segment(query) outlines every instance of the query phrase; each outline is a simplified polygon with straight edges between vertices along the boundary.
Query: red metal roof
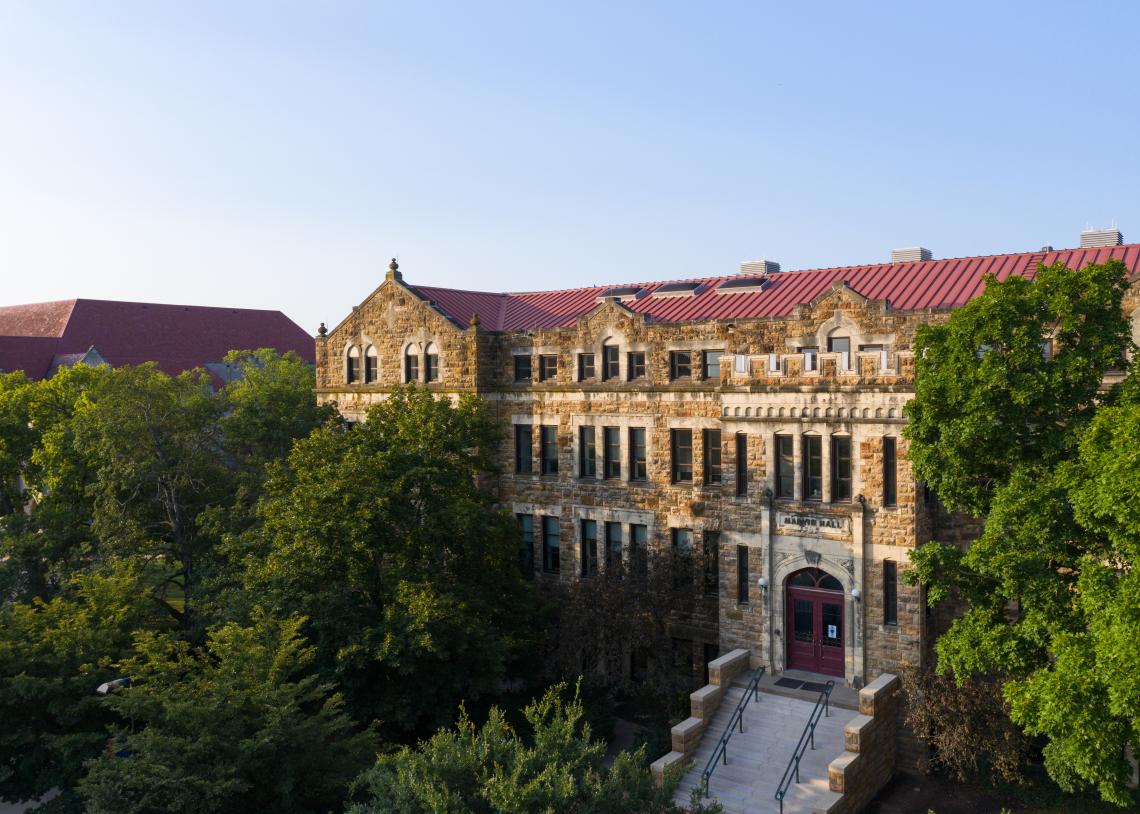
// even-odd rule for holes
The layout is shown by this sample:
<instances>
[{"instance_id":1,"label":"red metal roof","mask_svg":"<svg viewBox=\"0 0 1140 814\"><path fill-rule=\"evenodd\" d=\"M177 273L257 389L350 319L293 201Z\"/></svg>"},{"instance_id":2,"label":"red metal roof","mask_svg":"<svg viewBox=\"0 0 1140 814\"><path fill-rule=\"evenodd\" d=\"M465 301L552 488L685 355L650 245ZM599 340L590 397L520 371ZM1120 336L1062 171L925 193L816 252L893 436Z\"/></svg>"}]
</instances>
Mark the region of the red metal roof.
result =
<instances>
[{"instance_id":1,"label":"red metal roof","mask_svg":"<svg viewBox=\"0 0 1140 814\"><path fill-rule=\"evenodd\" d=\"M54 358L85 353L93 346L113 367L152 361L170 375L221 360L230 349L274 348L282 353L291 350L310 363L315 363L315 344L313 338L279 311L77 299L64 301L0 307L0 369L7 371L20 369L36 379L48 375Z\"/></svg>"},{"instance_id":2,"label":"red metal roof","mask_svg":"<svg viewBox=\"0 0 1140 814\"><path fill-rule=\"evenodd\" d=\"M1124 262L1133 276L1140 271L1140 243L1121 246L1022 253L913 262L852 266L768 274L771 284L765 290L727 294L716 293L717 286L736 275L693 279L703 284L694 296L651 297L658 287L681 280L633 284L646 291L639 299L625 299L622 304L656 322L672 322L787 317L797 305L809 303L838 280L871 301L886 299L894 310L944 309L961 306L981 293L984 275L993 274L1001 281L1012 275L1033 278L1039 261L1048 266L1058 262L1074 269L1113 258ZM535 329L568 326L597 307L597 297L617 283L587 288L523 293L491 293L425 286L411 287L454 321L465 327L477 312L482 328L494 331Z\"/></svg>"}]
</instances>

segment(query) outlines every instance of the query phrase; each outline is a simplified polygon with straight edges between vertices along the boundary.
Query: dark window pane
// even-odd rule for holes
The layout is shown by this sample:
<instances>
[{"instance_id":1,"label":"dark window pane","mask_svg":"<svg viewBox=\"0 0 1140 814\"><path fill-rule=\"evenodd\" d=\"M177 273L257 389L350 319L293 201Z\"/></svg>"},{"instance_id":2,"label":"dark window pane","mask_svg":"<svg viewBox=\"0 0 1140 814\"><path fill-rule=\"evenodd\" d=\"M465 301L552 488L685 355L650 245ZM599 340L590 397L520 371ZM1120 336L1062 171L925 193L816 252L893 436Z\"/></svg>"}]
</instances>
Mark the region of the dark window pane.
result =
<instances>
[{"instance_id":1,"label":"dark window pane","mask_svg":"<svg viewBox=\"0 0 1140 814\"><path fill-rule=\"evenodd\" d=\"M596 444L594 427L581 427L579 442L579 477L596 477Z\"/></svg>"},{"instance_id":2,"label":"dark window pane","mask_svg":"<svg viewBox=\"0 0 1140 814\"><path fill-rule=\"evenodd\" d=\"M783 499L792 499L794 495L794 439L790 436L776 436L776 497Z\"/></svg>"},{"instance_id":3,"label":"dark window pane","mask_svg":"<svg viewBox=\"0 0 1140 814\"><path fill-rule=\"evenodd\" d=\"M515 472L523 474L532 472L533 446L533 436L531 424L516 424L515 429Z\"/></svg>"},{"instance_id":4,"label":"dark window pane","mask_svg":"<svg viewBox=\"0 0 1140 814\"><path fill-rule=\"evenodd\" d=\"M582 577L589 577L597 572L597 523L593 520L582 520L581 525L581 544L580 561Z\"/></svg>"},{"instance_id":5,"label":"dark window pane","mask_svg":"<svg viewBox=\"0 0 1140 814\"><path fill-rule=\"evenodd\" d=\"M897 501L897 473L896 450L896 438L886 436L883 440L883 505L888 506L895 506Z\"/></svg>"},{"instance_id":6,"label":"dark window pane","mask_svg":"<svg viewBox=\"0 0 1140 814\"><path fill-rule=\"evenodd\" d=\"M897 625L897 564L890 560L884 560L884 623L890 625Z\"/></svg>"},{"instance_id":7,"label":"dark window pane","mask_svg":"<svg viewBox=\"0 0 1140 814\"><path fill-rule=\"evenodd\" d=\"M720 484L722 480L721 453L721 430L703 430L704 483L709 484Z\"/></svg>"},{"instance_id":8,"label":"dark window pane","mask_svg":"<svg viewBox=\"0 0 1140 814\"><path fill-rule=\"evenodd\" d=\"M543 570L548 573L558 573L560 569L560 520L556 517L543 517L542 521L543 537Z\"/></svg>"},{"instance_id":9,"label":"dark window pane","mask_svg":"<svg viewBox=\"0 0 1140 814\"><path fill-rule=\"evenodd\" d=\"M738 604L747 604L749 601L750 582L749 569L749 549L745 546L737 546L737 562Z\"/></svg>"},{"instance_id":10,"label":"dark window pane","mask_svg":"<svg viewBox=\"0 0 1140 814\"><path fill-rule=\"evenodd\" d=\"M736 491L737 496L745 496L748 492L748 455L747 434L743 433L737 433L735 437Z\"/></svg>"},{"instance_id":11,"label":"dark window pane","mask_svg":"<svg viewBox=\"0 0 1140 814\"><path fill-rule=\"evenodd\" d=\"M365 357L365 383L371 383L377 381L378 360L375 349L371 347Z\"/></svg>"},{"instance_id":12,"label":"dark window pane","mask_svg":"<svg viewBox=\"0 0 1140 814\"><path fill-rule=\"evenodd\" d=\"M427 383L438 381L439 377L439 367L438 354L425 354L425 372L424 379Z\"/></svg>"},{"instance_id":13,"label":"dark window pane","mask_svg":"<svg viewBox=\"0 0 1140 814\"><path fill-rule=\"evenodd\" d=\"M532 578L534 573L534 541L533 516L528 514L516 514L520 527L520 540L519 561L520 569L525 577Z\"/></svg>"},{"instance_id":14,"label":"dark window pane","mask_svg":"<svg viewBox=\"0 0 1140 814\"><path fill-rule=\"evenodd\" d=\"M691 482L693 478L692 465L692 431L687 429L673 429L671 433L672 461L672 479L673 483Z\"/></svg>"},{"instance_id":15,"label":"dark window pane","mask_svg":"<svg viewBox=\"0 0 1140 814\"><path fill-rule=\"evenodd\" d=\"M605 549L606 555L606 568L608 573L617 573L622 567L622 551L623 547L622 536L622 525L617 522L606 522L605 527L606 545Z\"/></svg>"},{"instance_id":16,"label":"dark window pane","mask_svg":"<svg viewBox=\"0 0 1140 814\"><path fill-rule=\"evenodd\" d=\"M803 500L822 500L822 438L818 436L803 436L803 452L804 456L803 469Z\"/></svg>"},{"instance_id":17,"label":"dark window pane","mask_svg":"<svg viewBox=\"0 0 1140 814\"><path fill-rule=\"evenodd\" d=\"M620 367L619 362L619 347L611 345L603 345L602 351L603 359L603 380L617 379L619 376Z\"/></svg>"},{"instance_id":18,"label":"dark window pane","mask_svg":"<svg viewBox=\"0 0 1140 814\"><path fill-rule=\"evenodd\" d=\"M608 479L620 478L621 474L620 427L604 427L603 431L604 445L604 477Z\"/></svg>"},{"instance_id":19,"label":"dark window pane","mask_svg":"<svg viewBox=\"0 0 1140 814\"><path fill-rule=\"evenodd\" d=\"M672 534L674 588L692 585L693 580L692 567L693 552L692 531L688 529L675 528L671 530Z\"/></svg>"},{"instance_id":20,"label":"dark window pane","mask_svg":"<svg viewBox=\"0 0 1140 814\"><path fill-rule=\"evenodd\" d=\"M557 355L543 355L539 357L539 381L547 381L556 378L557 372Z\"/></svg>"},{"instance_id":21,"label":"dark window pane","mask_svg":"<svg viewBox=\"0 0 1140 814\"><path fill-rule=\"evenodd\" d=\"M595 358L593 353L585 353L578 356L579 380L583 381L595 378Z\"/></svg>"},{"instance_id":22,"label":"dark window pane","mask_svg":"<svg viewBox=\"0 0 1140 814\"><path fill-rule=\"evenodd\" d=\"M824 601L821 605L821 643L828 646L837 647L842 647L843 632L842 627L842 606L838 604Z\"/></svg>"},{"instance_id":23,"label":"dark window pane","mask_svg":"<svg viewBox=\"0 0 1140 814\"><path fill-rule=\"evenodd\" d=\"M719 595L719 533L715 531L706 531L702 536L703 549L702 554L704 562L704 594L709 595Z\"/></svg>"},{"instance_id":24,"label":"dark window pane","mask_svg":"<svg viewBox=\"0 0 1140 814\"><path fill-rule=\"evenodd\" d=\"M821 573L818 579L817 586L822 589L839 591L843 590L842 585L839 580L829 574Z\"/></svg>"},{"instance_id":25,"label":"dark window pane","mask_svg":"<svg viewBox=\"0 0 1140 814\"><path fill-rule=\"evenodd\" d=\"M541 473L544 475L557 474L558 466L557 428L552 426L541 426L540 431L540 443Z\"/></svg>"},{"instance_id":26,"label":"dark window pane","mask_svg":"<svg viewBox=\"0 0 1140 814\"><path fill-rule=\"evenodd\" d=\"M627 359L627 373L629 381L646 377L646 357L644 352L629 352Z\"/></svg>"},{"instance_id":27,"label":"dark window pane","mask_svg":"<svg viewBox=\"0 0 1140 814\"><path fill-rule=\"evenodd\" d=\"M833 436L832 441L831 459L832 479L832 501L850 500L852 496L852 477L851 438L847 436Z\"/></svg>"},{"instance_id":28,"label":"dark window pane","mask_svg":"<svg viewBox=\"0 0 1140 814\"><path fill-rule=\"evenodd\" d=\"M646 432L644 428L630 428L629 433L630 455L630 480L643 481L647 479L647 467Z\"/></svg>"},{"instance_id":29,"label":"dark window pane","mask_svg":"<svg viewBox=\"0 0 1140 814\"><path fill-rule=\"evenodd\" d=\"M648 559L647 544L647 526L639 524L630 524L630 551L631 571L636 579L643 581L647 578Z\"/></svg>"},{"instance_id":30,"label":"dark window pane","mask_svg":"<svg viewBox=\"0 0 1140 814\"><path fill-rule=\"evenodd\" d=\"M814 642L814 604L811 600L794 599L794 637L796 641L807 642Z\"/></svg>"},{"instance_id":31,"label":"dark window pane","mask_svg":"<svg viewBox=\"0 0 1140 814\"><path fill-rule=\"evenodd\" d=\"M514 381L519 382L524 382L531 381L532 377L532 357L529 355L514 355Z\"/></svg>"},{"instance_id":32,"label":"dark window pane","mask_svg":"<svg viewBox=\"0 0 1140 814\"><path fill-rule=\"evenodd\" d=\"M405 382L412 382L418 381L419 377L419 358L418 354L409 351L405 356Z\"/></svg>"},{"instance_id":33,"label":"dark window pane","mask_svg":"<svg viewBox=\"0 0 1140 814\"><path fill-rule=\"evenodd\" d=\"M692 353L685 351L675 351L670 353L670 375L671 379L676 379L691 378L692 368Z\"/></svg>"},{"instance_id":34,"label":"dark window pane","mask_svg":"<svg viewBox=\"0 0 1140 814\"><path fill-rule=\"evenodd\" d=\"M359 370L358 366L360 358L350 355L346 357L346 381L350 384L358 382L359 376Z\"/></svg>"}]
</instances>

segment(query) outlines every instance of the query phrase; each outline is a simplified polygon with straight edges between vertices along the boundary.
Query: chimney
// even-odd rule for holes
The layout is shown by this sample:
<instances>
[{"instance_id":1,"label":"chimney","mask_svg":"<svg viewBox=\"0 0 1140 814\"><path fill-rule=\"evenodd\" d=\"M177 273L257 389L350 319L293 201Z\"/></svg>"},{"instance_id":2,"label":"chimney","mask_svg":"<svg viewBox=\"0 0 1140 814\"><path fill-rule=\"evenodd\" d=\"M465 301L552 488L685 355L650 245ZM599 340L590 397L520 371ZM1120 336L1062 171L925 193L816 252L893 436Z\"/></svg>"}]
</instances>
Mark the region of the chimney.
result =
<instances>
[{"instance_id":1,"label":"chimney","mask_svg":"<svg viewBox=\"0 0 1140 814\"><path fill-rule=\"evenodd\" d=\"M761 260L742 261L739 274L753 276L778 273L782 270L780 264L775 261Z\"/></svg>"},{"instance_id":2,"label":"chimney","mask_svg":"<svg viewBox=\"0 0 1140 814\"><path fill-rule=\"evenodd\" d=\"M926 248L917 246L915 247L893 249L891 252L891 263L897 263L927 261L932 259L932 251Z\"/></svg>"},{"instance_id":3,"label":"chimney","mask_svg":"<svg viewBox=\"0 0 1140 814\"><path fill-rule=\"evenodd\" d=\"M1107 229L1089 229L1085 230L1080 233L1080 248L1094 248L1101 247L1118 246L1123 244L1123 235L1117 228L1109 228Z\"/></svg>"}]
</instances>

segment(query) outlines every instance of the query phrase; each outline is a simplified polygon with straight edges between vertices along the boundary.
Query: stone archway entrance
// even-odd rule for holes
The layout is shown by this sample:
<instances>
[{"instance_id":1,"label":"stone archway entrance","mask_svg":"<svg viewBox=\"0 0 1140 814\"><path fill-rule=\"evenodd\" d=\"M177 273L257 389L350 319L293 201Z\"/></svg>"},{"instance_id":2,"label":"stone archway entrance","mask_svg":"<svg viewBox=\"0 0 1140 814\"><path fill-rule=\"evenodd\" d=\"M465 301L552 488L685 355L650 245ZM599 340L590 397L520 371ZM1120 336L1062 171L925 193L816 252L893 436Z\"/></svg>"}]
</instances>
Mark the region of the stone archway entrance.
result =
<instances>
[{"instance_id":1,"label":"stone archway entrance","mask_svg":"<svg viewBox=\"0 0 1140 814\"><path fill-rule=\"evenodd\" d=\"M788 669L798 669L843 677L845 664L844 643L844 595L842 585L838 579L817 568L806 568L789 575L785 583L786 605L787 651L786 664Z\"/></svg>"}]
</instances>

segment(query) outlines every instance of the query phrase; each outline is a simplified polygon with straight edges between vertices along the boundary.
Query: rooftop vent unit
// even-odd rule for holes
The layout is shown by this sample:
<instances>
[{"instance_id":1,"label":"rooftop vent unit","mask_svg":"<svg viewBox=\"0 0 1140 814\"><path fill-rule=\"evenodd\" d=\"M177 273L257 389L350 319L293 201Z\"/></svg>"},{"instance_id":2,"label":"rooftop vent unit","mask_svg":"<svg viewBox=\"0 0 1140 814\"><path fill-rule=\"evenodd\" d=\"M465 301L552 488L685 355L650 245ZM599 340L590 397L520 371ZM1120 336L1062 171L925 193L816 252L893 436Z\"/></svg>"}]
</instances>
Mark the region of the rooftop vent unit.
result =
<instances>
[{"instance_id":1,"label":"rooftop vent unit","mask_svg":"<svg viewBox=\"0 0 1140 814\"><path fill-rule=\"evenodd\" d=\"M1080 235L1080 248L1094 248L1101 247L1118 246L1123 244L1123 235L1117 228L1110 228L1108 229L1091 229L1082 231Z\"/></svg>"},{"instance_id":2,"label":"rooftop vent unit","mask_svg":"<svg viewBox=\"0 0 1140 814\"><path fill-rule=\"evenodd\" d=\"M655 289L650 296L655 297L677 297L694 296L698 289L704 288L701 283L691 281L687 282L670 283L662 285Z\"/></svg>"},{"instance_id":3,"label":"rooftop vent unit","mask_svg":"<svg viewBox=\"0 0 1140 814\"><path fill-rule=\"evenodd\" d=\"M914 247L894 249L891 252L891 263L902 263L927 261L932 259L932 251L926 248L918 246Z\"/></svg>"},{"instance_id":4,"label":"rooftop vent unit","mask_svg":"<svg viewBox=\"0 0 1140 814\"><path fill-rule=\"evenodd\" d=\"M620 286L607 289L597 296L596 301L601 302L606 300L615 298L621 301L633 300L637 299L642 289L640 286Z\"/></svg>"},{"instance_id":5,"label":"rooftop vent unit","mask_svg":"<svg viewBox=\"0 0 1140 814\"><path fill-rule=\"evenodd\" d=\"M1040 252L1048 253L1054 251L1054 247L1051 245L1045 245L1041 247Z\"/></svg>"},{"instance_id":6,"label":"rooftop vent unit","mask_svg":"<svg viewBox=\"0 0 1140 814\"><path fill-rule=\"evenodd\" d=\"M771 285L772 281L766 277L751 277L738 276L729 279L720 284L716 290L716 294L750 293L763 291Z\"/></svg>"},{"instance_id":7,"label":"rooftop vent unit","mask_svg":"<svg viewBox=\"0 0 1140 814\"><path fill-rule=\"evenodd\" d=\"M749 261L743 261L740 265L740 275L754 276L779 273L781 271L781 267L779 263L773 261L763 260L753 260Z\"/></svg>"}]
</instances>

